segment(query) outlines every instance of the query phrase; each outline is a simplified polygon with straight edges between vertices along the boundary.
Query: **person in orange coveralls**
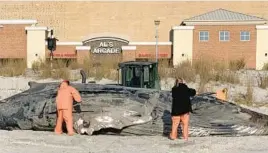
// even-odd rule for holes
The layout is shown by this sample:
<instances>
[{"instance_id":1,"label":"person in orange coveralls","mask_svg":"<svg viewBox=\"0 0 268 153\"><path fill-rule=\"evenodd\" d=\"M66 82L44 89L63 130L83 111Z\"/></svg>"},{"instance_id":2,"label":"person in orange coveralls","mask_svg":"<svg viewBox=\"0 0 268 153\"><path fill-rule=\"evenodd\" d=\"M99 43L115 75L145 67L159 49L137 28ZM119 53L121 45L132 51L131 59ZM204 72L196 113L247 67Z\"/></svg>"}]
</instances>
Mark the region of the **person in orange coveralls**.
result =
<instances>
[{"instance_id":1,"label":"person in orange coveralls","mask_svg":"<svg viewBox=\"0 0 268 153\"><path fill-rule=\"evenodd\" d=\"M227 101L227 95L228 89L226 88L218 90L216 92L216 98L223 101L223 102L226 101Z\"/></svg>"},{"instance_id":2,"label":"person in orange coveralls","mask_svg":"<svg viewBox=\"0 0 268 153\"><path fill-rule=\"evenodd\" d=\"M62 125L63 121L65 121L68 133L70 136L74 135L73 124L73 118L72 114L73 108L73 99L77 102L81 102L81 97L79 93L74 87L70 86L69 82L68 80L64 80L60 85L58 91L56 99L57 113L58 117L57 118L56 126L54 130L56 134L62 134Z\"/></svg>"},{"instance_id":3,"label":"person in orange coveralls","mask_svg":"<svg viewBox=\"0 0 268 153\"><path fill-rule=\"evenodd\" d=\"M172 99L173 97L172 104L172 110L171 114L172 118L172 128L169 139L174 140L177 138L177 133L178 127L181 121L182 121L183 130L182 135L183 133L183 139L187 141L188 140L188 136L189 124L190 117L189 113L192 112L192 108L190 100L190 97L196 95L196 90L188 87L187 85L183 83L183 79L179 78L177 78L174 86L172 89Z\"/></svg>"}]
</instances>

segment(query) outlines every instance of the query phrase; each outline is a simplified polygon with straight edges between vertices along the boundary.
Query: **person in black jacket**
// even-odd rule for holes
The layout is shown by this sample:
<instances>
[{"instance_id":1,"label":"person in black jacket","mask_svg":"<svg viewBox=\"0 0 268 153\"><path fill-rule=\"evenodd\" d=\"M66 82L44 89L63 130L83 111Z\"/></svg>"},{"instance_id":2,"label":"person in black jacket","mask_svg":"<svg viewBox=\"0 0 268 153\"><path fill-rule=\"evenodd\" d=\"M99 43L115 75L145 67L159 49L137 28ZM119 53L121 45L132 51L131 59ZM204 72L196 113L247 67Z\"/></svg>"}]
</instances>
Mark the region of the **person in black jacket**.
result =
<instances>
[{"instance_id":1,"label":"person in black jacket","mask_svg":"<svg viewBox=\"0 0 268 153\"><path fill-rule=\"evenodd\" d=\"M174 87L172 89L172 99L173 97L172 104L172 109L171 113L172 119L172 129L170 135L170 139L174 140L175 139L177 138L177 132L180 121L182 121L183 127L183 136L184 140L188 140L189 118L190 119L189 113L192 112L192 108L190 98L191 96L195 96L196 94L196 90L188 87L186 84L184 84L182 79L181 78L177 78L179 79L176 79Z\"/></svg>"}]
</instances>

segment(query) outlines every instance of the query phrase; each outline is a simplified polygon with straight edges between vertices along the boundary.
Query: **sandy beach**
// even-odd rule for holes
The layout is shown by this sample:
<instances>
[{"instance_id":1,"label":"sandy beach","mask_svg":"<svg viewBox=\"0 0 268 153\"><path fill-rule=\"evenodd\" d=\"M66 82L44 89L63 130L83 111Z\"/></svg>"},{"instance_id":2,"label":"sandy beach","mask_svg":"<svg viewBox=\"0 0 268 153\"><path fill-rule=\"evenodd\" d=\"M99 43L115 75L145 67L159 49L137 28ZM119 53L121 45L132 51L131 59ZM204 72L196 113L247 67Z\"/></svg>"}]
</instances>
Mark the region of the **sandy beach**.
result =
<instances>
[{"instance_id":1,"label":"sandy beach","mask_svg":"<svg viewBox=\"0 0 268 153\"><path fill-rule=\"evenodd\" d=\"M51 132L20 131L0 131L1 138L0 149L0 153L16 153L20 152L35 153L75 153L124 153L190 153L194 152L199 153L249 153L267 153L268 149L267 143L268 141L268 137L264 136L258 137L198 137L190 138L189 142L184 142L180 139L173 141L161 136L110 136L105 135L91 136L76 135L71 137L66 135L58 136Z\"/></svg>"}]
</instances>

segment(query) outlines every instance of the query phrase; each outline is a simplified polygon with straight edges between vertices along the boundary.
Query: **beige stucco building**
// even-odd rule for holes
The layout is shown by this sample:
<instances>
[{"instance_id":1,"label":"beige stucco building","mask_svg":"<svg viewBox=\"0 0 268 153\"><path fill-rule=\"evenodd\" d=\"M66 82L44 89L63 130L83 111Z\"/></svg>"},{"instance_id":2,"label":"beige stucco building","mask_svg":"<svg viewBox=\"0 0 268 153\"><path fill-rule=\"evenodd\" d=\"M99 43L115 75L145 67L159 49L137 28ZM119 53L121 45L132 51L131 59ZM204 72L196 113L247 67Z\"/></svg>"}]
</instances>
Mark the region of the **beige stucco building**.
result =
<instances>
[{"instance_id":1,"label":"beige stucco building","mask_svg":"<svg viewBox=\"0 0 268 153\"><path fill-rule=\"evenodd\" d=\"M268 29L265 19L268 19L268 2L210 2L206 1L202 2L193 2L187 1L169 2L165 1L159 2L140 2L136 1L122 2L98 2L94 1L74 2L67 1L47 2L36 2L0 2L1 13L0 14L0 35L2 36L0 40L0 58L27 58L29 68L34 60L42 58L49 58L49 52L47 49L45 39L49 34L50 29L53 29L55 35L59 40L57 49L54 53L54 58L72 58L82 62L84 57L99 54L107 56L120 56L124 60L143 60L155 58L155 49L156 45L154 20L160 20L159 30L158 57L165 60L171 60L174 66L185 60L189 60L194 61L201 57L205 57L227 62L234 59L245 58L247 67L252 68L261 69L264 63L268 63L267 54L267 48L265 44L267 39Z\"/></svg>"}]
</instances>

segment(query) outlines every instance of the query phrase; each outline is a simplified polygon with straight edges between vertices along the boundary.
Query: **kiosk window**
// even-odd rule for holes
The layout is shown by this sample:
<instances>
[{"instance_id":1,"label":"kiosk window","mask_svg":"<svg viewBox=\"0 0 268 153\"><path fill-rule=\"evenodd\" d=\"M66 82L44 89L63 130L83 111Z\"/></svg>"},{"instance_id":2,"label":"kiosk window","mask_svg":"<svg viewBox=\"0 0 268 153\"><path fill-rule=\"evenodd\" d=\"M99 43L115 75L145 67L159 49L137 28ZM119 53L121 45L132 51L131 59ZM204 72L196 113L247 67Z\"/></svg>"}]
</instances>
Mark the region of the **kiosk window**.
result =
<instances>
[{"instance_id":1,"label":"kiosk window","mask_svg":"<svg viewBox=\"0 0 268 153\"><path fill-rule=\"evenodd\" d=\"M144 82L149 82L149 67L147 66L145 67L144 68Z\"/></svg>"}]
</instances>

